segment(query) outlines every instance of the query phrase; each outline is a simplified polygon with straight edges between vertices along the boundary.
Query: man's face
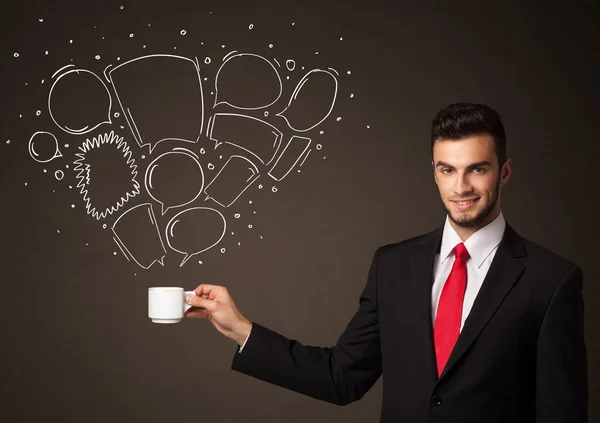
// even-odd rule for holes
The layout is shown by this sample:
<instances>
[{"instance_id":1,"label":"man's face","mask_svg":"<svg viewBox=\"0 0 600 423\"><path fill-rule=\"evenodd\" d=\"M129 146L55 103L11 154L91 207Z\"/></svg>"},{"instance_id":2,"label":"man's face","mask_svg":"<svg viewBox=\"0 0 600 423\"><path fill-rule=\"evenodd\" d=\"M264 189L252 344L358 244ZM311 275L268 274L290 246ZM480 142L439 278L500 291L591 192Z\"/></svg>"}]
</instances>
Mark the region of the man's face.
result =
<instances>
[{"instance_id":1,"label":"man's face","mask_svg":"<svg viewBox=\"0 0 600 423\"><path fill-rule=\"evenodd\" d=\"M491 222L498 215L500 208L500 187L507 182L511 171L511 163L509 159L500 170L494 148L494 141L491 135L482 134L467 137L457 140L436 140L433 149L433 163L435 180L439 190L442 201L451 221L458 227L475 231Z\"/></svg>"}]
</instances>

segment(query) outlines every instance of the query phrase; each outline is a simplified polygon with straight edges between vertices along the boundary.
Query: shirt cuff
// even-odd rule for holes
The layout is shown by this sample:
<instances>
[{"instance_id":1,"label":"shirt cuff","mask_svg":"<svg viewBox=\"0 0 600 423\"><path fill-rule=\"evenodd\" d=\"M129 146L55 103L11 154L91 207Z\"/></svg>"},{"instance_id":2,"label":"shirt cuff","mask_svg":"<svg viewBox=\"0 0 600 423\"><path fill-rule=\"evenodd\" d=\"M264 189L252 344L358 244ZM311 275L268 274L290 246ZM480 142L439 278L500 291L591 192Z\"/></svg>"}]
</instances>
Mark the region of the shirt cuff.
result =
<instances>
[{"instance_id":1,"label":"shirt cuff","mask_svg":"<svg viewBox=\"0 0 600 423\"><path fill-rule=\"evenodd\" d=\"M251 329L243 344L242 345L239 349L238 353L241 353L248 340L250 336L251 332L252 329Z\"/></svg>"}]
</instances>

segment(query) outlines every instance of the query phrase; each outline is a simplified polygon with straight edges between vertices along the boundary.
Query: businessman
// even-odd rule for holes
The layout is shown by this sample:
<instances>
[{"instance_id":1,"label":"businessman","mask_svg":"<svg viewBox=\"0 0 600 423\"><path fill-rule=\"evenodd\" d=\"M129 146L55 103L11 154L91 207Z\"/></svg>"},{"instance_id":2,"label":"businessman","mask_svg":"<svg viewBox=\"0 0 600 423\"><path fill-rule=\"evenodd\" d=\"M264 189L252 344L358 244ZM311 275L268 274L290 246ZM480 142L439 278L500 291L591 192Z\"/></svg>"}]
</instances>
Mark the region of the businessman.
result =
<instances>
[{"instance_id":1,"label":"businessman","mask_svg":"<svg viewBox=\"0 0 600 423\"><path fill-rule=\"evenodd\" d=\"M498 422L587 423L588 391L581 267L518 235L505 219L500 206L501 189L511 177L512 161L506 158L505 131L499 114L487 105L456 103L441 109L433 120L431 142L433 176L447 214L443 224L432 232L376 249L357 310L334 347L307 346L251 321L240 312L225 287L201 284L186 301L193 306L186 317L208 318L217 330L238 343L231 368L262 380L334 404L345 405L361 398L384 373L380 422L485 423Z\"/></svg>"}]
</instances>

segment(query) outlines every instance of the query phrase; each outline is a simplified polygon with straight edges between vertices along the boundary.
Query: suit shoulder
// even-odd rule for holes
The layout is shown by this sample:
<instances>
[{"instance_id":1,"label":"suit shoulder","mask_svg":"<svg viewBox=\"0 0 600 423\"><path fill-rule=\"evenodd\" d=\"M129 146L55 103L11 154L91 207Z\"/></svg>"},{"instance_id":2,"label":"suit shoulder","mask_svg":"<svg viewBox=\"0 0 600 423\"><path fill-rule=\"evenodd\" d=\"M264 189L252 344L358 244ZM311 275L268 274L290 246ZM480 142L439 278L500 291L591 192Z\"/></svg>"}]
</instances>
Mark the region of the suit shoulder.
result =
<instances>
[{"instance_id":1,"label":"suit shoulder","mask_svg":"<svg viewBox=\"0 0 600 423\"><path fill-rule=\"evenodd\" d=\"M574 267L579 267L575 262L551 250L550 249L528 239L522 238L524 247L527 252L527 258L532 264L545 266L549 271L564 274Z\"/></svg>"},{"instance_id":2,"label":"suit shoulder","mask_svg":"<svg viewBox=\"0 0 600 423\"><path fill-rule=\"evenodd\" d=\"M427 237L431 236L432 232L422 234L393 243L391 243L381 246L377 249L377 253L381 256L385 256L394 255L405 253L410 251L423 240Z\"/></svg>"}]
</instances>

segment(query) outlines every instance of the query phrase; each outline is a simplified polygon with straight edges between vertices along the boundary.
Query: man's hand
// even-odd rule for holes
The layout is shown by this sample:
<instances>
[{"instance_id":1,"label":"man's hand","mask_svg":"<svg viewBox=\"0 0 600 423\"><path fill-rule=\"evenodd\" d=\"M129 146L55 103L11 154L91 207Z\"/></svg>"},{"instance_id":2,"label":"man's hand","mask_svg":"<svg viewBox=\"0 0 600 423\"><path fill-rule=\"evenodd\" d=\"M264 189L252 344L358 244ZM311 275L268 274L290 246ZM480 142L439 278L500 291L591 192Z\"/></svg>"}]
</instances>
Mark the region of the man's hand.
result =
<instances>
[{"instance_id":1,"label":"man's hand","mask_svg":"<svg viewBox=\"0 0 600 423\"><path fill-rule=\"evenodd\" d=\"M185 316L191 318L208 318L215 328L224 335L234 340L241 346L246 339L252 327L252 323L244 316L240 313L226 287L213 285L201 284L194 290L196 296L190 295L186 297L186 303L192 306L188 311Z\"/></svg>"}]
</instances>

